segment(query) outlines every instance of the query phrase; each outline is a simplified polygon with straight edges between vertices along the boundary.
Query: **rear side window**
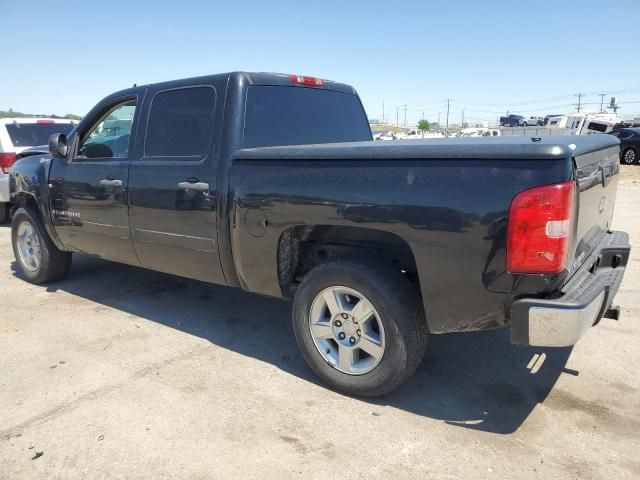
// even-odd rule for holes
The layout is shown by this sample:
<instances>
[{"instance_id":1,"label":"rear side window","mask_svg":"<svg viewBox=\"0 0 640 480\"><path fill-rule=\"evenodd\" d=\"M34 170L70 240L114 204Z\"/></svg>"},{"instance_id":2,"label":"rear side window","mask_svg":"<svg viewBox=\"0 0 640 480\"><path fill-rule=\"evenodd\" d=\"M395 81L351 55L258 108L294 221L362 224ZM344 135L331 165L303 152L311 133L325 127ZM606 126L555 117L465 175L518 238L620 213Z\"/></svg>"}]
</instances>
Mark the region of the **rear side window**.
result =
<instances>
[{"instance_id":1,"label":"rear side window","mask_svg":"<svg viewBox=\"0 0 640 480\"><path fill-rule=\"evenodd\" d=\"M202 159L207 154L213 134L213 126L216 96L213 87L203 86L169 90L157 93L152 100L144 147L145 157L187 157L191 159Z\"/></svg>"},{"instance_id":2,"label":"rear side window","mask_svg":"<svg viewBox=\"0 0 640 480\"><path fill-rule=\"evenodd\" d=\"M38 146L47 144L51 135L60 133L69 134L73 128L73 125L69 123L18 123L5 124L5 126L14 147L21 147Z\"/></svg>"},{"instance_id":3,"label":"rear side window","mask_svg":"<svg viewBox=\"0 0 640 480\"><path fill-rule=\"evenodd\" d=\"M632 136L632 133L628 131L619 131L619 138L624 139L628 138Z\"/></svg>"},{"instance_id":4,"label":"rear side window","mask_svg":"<svg viewBox=\"0 0 640 480\"><path fill-rule=\"evenodd\" d=\"M314 88L271 86L254 86L248 88L244 132L244 148L268 146L312 144L372 140L370 128L363 107L356 95Z\"/></svg>"},{"instance_id":5,"label":"rear side window","mask_svg":"<svg viewBox=\"0 0 640 480\"><path fill-rule=\"evenodd\" d=\"M594 122L590 122L587 128L590 130L601 132L606 132L607 129L607 125L605 124Z\"/></svg>"}]
</instances>

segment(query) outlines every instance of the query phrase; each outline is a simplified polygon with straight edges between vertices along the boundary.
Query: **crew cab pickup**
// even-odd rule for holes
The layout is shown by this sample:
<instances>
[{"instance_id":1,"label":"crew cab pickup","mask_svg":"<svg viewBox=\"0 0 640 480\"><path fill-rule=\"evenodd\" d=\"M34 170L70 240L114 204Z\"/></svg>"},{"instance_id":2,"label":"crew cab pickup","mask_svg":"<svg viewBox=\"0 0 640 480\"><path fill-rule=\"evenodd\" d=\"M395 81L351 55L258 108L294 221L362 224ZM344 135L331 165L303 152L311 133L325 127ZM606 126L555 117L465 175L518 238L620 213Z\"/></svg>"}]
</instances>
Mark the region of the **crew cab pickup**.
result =
<instances>
[{"instance_id":1,"label":"crew cab pickup","mask_svg":"<svg viewBox=\"0 0 640 480\"><path fill-rule=\"evenodd\" d=\"M613 303L631 251L626 233L610 229L618 179L619 140L612 136L513 137L373 143L364 109L353 87L312 77L257 73L230 73L135 87L110 95L89 112L69 135L52 135L48 153L20 159L11 169L12 239L17 264L24 279L37 284L61 280L70 270L72 252L81 252L119 262L271 296L293 299L293 331L306 362L331 387L353 395L374 396L389 392L406 380L422 361L429 335L510 327L512 343L542 346L570 346L603 317L618 315Z\"/></svg>"}]
</instances>

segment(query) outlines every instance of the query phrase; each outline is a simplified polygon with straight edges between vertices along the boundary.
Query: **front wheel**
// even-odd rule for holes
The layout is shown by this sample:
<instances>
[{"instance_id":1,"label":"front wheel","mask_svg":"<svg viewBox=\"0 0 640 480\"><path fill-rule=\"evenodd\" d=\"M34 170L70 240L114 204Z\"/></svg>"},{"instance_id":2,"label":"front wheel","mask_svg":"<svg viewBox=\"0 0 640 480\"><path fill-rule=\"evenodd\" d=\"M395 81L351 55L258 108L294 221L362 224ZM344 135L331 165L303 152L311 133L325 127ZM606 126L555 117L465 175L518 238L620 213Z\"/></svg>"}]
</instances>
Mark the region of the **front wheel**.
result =
<instances>
[{"instance_id":1,"label":"front wheel","mask_svg":"<svg viewBox=\"0 0 640 480\"><path fill-rule=\"evenodd\" d=\"M308 365L324 381L337 390L347 394L372 397L385 394L398 387L412 375L421 362L426 348L427 332L421 300L415 288L402 273L390 268L361 261L344 259L330 262L317 267L306 275L296 292L293 308L293 327L297 342Z\"/></svg>"},{"instance_id":2,"label":"front wheel","mask_svg":"<svg viewBox=\"0 0 640 480\"><path fill-rule=\"evenodd\" d=\"M638 159L637 153L636 153L635 149L631 148L628 148L623 151L622 156L622 161L624 164L631 165L637 163Z\"/></svg>"},{"instance_id":3,"label":"front wheel","mask_svg":"<svg viewBox=\"0 0 640 480\"><path fill-rule=\"evenodd\" d=\"M527 121L526 123L525 121L522 126L525 127L529 126L528 125Z\"/></svg>"},{"instance_id":4,"label":"front wheel","mask_svg":"<svg viewBox=\"0 0 640 480\"><path fill-rule=\"evenodd\" d=\"M30 282L36 284L42 284L61 279L70 271L72 253L59 250L50 239L39 216L30 209L21 207L16 211L11 223L12 235L12 245L19 269L24 277Z\"/></svg>"}]
</instances>

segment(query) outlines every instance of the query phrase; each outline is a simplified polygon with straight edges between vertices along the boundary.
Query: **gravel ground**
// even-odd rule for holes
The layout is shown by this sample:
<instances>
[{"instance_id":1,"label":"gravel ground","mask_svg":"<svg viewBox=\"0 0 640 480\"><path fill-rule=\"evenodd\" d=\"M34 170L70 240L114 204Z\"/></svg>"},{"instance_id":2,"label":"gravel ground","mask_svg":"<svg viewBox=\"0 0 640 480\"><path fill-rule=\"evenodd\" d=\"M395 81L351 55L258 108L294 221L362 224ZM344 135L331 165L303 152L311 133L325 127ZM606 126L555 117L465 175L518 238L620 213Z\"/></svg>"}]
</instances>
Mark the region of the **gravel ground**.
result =
<instances>
[{"instance_id":1,"label":"gravel ground","mask_svg":"<svg viewBox=\"0 0 640 480\"><path fill-rule=\"evenodd\" d=\"M336 394L319 384L300 359L289 324L290 310L288 303L77 255L70 278L46 287L31 286L15 275L8 226L0 228L0 479L178 478L510 478L640 478L640 352L639 259L633 256L617 300L623 311L622 321L603 320L573 349L518 348L509 344L508 330L431 337L426 360L409 384L381 400L365 401ZM633 243L640 246L640 167L623 167L614 227L630 231Z\"/></svg>"}]
</instances>

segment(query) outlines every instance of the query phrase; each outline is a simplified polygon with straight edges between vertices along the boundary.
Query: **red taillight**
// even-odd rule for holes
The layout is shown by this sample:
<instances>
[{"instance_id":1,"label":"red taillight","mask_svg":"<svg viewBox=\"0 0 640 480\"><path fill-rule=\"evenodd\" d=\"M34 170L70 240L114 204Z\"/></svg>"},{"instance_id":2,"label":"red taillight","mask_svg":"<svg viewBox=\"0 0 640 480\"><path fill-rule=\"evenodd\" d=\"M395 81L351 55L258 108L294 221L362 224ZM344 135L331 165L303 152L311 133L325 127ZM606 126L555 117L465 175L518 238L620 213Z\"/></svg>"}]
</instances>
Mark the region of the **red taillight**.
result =
<instances>
[{"instance_id":1,"label":"red taillight","mask_svg":"<svg viewBox=\"0 0 640 480\"><path fill-rule=\"evenodd\" d=\"M15 161L16 157L16 153L0 153L0 169L1 169L3 173L7 173L9 168L12 166Z\"/></svg>"},{"instance_id":2,"label":"red taillight","mask_svg":"<svg viewBox=\"0 0 640 480\"><path fill-rule=\"evenodd\" d=\"M308 76L294 75L290 75L289 77L292 83L313 86L321 86L324 84L324 80L319 78Z\"/></svg>"},{"instance_id":3,"label":"red taillight","mask_svg":"<svg viewBox=\"0 0 640 480\"><path fill-rule=\"evenodd\" d=\"M575 186L574 182L567 182L539 187L524 191L515 196L510 207L508 223L507 246L507 270L512 273L552 274L561 272L565 268L573 224Z\"/></svg>"},{"instance_id":4,"label":"red taillight","mask_svg":"<svg viewBox=\"0 0 640 480\"><path fill-rule=\"evenodd\" d=\"M53 124L55 123L54 120L46 119L36 120L37 125L38 124Z\"/></svg>"}]
</instances>

